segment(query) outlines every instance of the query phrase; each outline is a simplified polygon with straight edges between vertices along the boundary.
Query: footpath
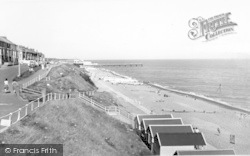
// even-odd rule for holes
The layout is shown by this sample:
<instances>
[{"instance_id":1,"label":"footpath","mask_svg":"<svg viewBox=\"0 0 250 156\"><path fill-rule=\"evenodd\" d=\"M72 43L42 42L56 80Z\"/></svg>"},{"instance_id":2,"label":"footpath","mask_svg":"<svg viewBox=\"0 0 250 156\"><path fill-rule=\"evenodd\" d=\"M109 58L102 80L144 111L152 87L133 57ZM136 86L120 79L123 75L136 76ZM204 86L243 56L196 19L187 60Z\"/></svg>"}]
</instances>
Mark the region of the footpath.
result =
<instances>
[{"instance_id":1,"label":"footpath","mask_svg":"<svg viewBox=\"0 0 250 156\"><path fill-rule=\"evenodd\" d=\"M1 91L0 94L0 117L13 111L26 104L28 102L22 99L13 92L12 88L12 81L9 81L10 91L10 93L5 93L3 90L3 85L0 86ZM43 74L47 72L48 69L44 68L46 69L41 69L34 73L30 76L19 81L18 82L19 86L21 86L23 84L28 82L38 76ZM14 67L12 67L9 69L7 68L3 70L6 70L5 72L9 72L8 70L12 70L10 69ZM0 71L1 73L3 72L1 71Z\"/></svg>"}]
</instances>

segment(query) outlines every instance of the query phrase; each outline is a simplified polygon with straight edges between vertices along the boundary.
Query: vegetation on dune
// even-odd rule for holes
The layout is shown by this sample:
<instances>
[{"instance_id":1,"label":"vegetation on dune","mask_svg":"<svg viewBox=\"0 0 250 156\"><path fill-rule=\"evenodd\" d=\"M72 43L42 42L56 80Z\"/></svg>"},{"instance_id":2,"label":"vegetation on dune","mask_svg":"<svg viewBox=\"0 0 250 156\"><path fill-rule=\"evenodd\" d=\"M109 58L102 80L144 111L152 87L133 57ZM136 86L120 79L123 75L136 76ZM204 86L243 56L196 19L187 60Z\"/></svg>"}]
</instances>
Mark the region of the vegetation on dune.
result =
<instances>
[{"instance_id":1,"label":"vegetation on dune","mask_svg":"<svg viewBox=\"0 0 250 156\"><path fill-rule=\"evenodd\" d=\"M71 156L88 155L107 155L111 156L124 155L150 155L151 153L145 145L128 124L122 123L101 111L83 103L80 99L69 99L71 100L55 101L50 101L44 106L38 109L32 114L30 114L16 124L11 126L8 130L0 134L0 142L10 144L18 143L23 144L63 144L64 146L63 155ZM46 88L47 93L51 92L62 93L68 93L68 90L77 91L96 91L92 98L96 101L106 106L115 105L115 106L119 105L116 100L109 92L98 92L96 87L85 70L69 65L65 64L52 69L49 74L52 80L46 81L44 79L35 83L28 87L31 89L41 91ZM34 95L25 94L26 98L34 98Z\"/></svg>"},{"instance_id":2,"label":"vegetation on dune","mask_svg":"<svg viewBox=\"0 0 250 156\"><path fill-rule=\"evenodd\" d=\"M45 88L47 93L55 92L56 93L65 93L77 91L81 92L90 91L95 91L98 89L97 88L90 78L86 71L73 65L68 64L64 64L57 67L51 69L50 73L47 75L52 78L51 79L50 81L41 80L28 87L29 88L36 90L41 91ZM110 106L113 105L117 106L119 105L117 101L110 93L106 92L95 92L94 96L93 94L93 99L98 102L106 106ZM21 95L23 96L27 99L34 99L34 95L24 94L26 95Z\"/></svg>"},{"instance_id":3,"label":"vegetation on dune","mask_svg":"<svg viewBox=\"0 0 250 156\"><path fill-rule=\"evenodd\" d=\"M150 152L131 128L128 124L122 123L102 112L92 107L85 104L78 99L71 101L54 101L39 109L34 113L26 117L17 124L12 126L5 132L0 135L0 140L6 143L37 144L64 144L64 155L70 155L74 156L85 155L106 155L113 156L122 155L150 155Z\"/></svg>"},{"instance_id":4,"label":"vegetation on dune","mask_svg":"<svg viewBox=\"0 0 250 156\"><path fill-rule=\"evenodd\" d=\"M90 81L88 81L84 80L89 78L89 77L86 73L82 72L80 68L76 69L76 67L72 65L66 64L64 64L57 67L52 68L48 75L49 78L50 76L50 80L48 81L43 80L39 81L28 87L32 89L42 91L45 87L47 92L48 93L52 92L61 93L67 93L70 91L78 91L82 92L87 91L92 91L97 89L94 84L90 83ZM85 79L82 77L83 74L85 78Z\"/></svg>"},{"instance_id":5,"label":"vegetation on dune","mask_svg":"<svg viewBox=\"0 0 250 156\"><path fill-rule=\"evenodd\" d=\"M80 76L86 81L92 85L95 86L95 85L88 75L85 73L80 73Z\"/></svg>"},{"instance_id":6,"label":"vegetation on dune","mask_svg":"<svg viewBox=\"0 0 250 156\"><path fill-rule=\"evenodd\" d=\"M114 98L113 97L109 92L103 91L105 92L96 92L93 96L92 98L99 103L105 106L112 106L110 105L119 106L117 105L122 106L118 104L118 100Z\"/></svg>"},{"instance_id":7,"label":"vegetation on dune","mask_svg":"<svg viewBox=\"0 0 250 156\"><path fill-rule=\"evenodd\" d=\"M17 81L16 82L26 78L30 76L34 73L41 69L41 66L37 66L33 68L33 71L31 71L27 70L20 75L20 77L16 76L13 80L13 81Z\"/></svg>"}]
</instances>

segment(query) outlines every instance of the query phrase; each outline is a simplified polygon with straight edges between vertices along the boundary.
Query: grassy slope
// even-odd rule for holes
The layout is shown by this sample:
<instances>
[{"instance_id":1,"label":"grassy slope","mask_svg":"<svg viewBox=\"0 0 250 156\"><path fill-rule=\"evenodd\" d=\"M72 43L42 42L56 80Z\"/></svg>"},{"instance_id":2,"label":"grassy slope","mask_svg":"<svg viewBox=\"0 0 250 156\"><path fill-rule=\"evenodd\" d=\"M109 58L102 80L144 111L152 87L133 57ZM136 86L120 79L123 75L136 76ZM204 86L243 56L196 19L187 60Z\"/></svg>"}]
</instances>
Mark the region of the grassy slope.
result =
<instances>
[{"instance_id":1,"label":"grassy slope","mask_svg":"<svg viewBox=\"0 0 250 156\"><path fill-rule=\"evenodd\" d=\"M26 78L30 76L42 68L39 66L37 66L32 69L35 71L30 72L32 71L27 70L20 75L20 77L16 77L12 80L15 81L19 81Z\"/></svg>"},{"instance_id":2,"label":"grassy slope","mask_svg":"<svg viewBox=\"0 0 250 156\"><path fill-rule=\"evenodd\" d=\"M68 156L71 155L77 156L88 155L106 155L110 156L125 155L139 155L150 154L150 153L146 146L141 142L139 138L131 129L129 125L121 123L118 121L102 112L84 104L78 99L71 101L60 101L52 102L41 108L31 115L25 118L21 121L2 134L0 134L0 140L6 143L38 144L59 143L64 144L64 155Z\"/></svg>"},{"instance_id":3,"label":"grassy slope","mask_svg":"<svg viewBox=\"0 0 250 156\"><path fill-rule=\"evenodd\" d=\"M69 64L64 64L62 65L54 68L50 71L49 76L51 77L51 81L47 81L47 82L44 80L37 82L27 88L30 88L36 90L43 91L41 90L46 87L47 93L52 92L61 93L65 93L69 92L69 88L70 89L74 90L75 89L81 92L84 91L90 91L95 90L97 89L95 85L90 79L85 70ZM110 93L106 92L96 92L94 96L93 97L94 100L106 106L114 105L117 106L119 105L116 98L113 97ZM33 96L29 95L27 95L29 99L33 99ZM47 86L47 83L51 84L49 85L51 86ZM63 73L63 77L61 74L59 73Z\"/></svg>"},{"instance_id":4,"label":"grassy slope","mask_svg":"<svg viewBox=\"0 0 250 156\"><path fill-rule=\"evenodd\" d=\"M46 88L47 90L47 92L61 92L61 93L70 91L69 90L69 89L73 90L84 91L91 91L96 89L96 87L92 84L91 84L87 81L80 75L81 73L75 66L67 64L64 64L57 67L52 68L49 74L47 75L51 77L51 81L41 81L37 82L29 87L30 88L37 90L41 90L42 88ZM47 87L47 83L51 85ZM88 77L86 74L85 77ZM72 69L75 68L75 70ZM60 74L62 73L63 75Z\"/></svg>"}]
</instances>

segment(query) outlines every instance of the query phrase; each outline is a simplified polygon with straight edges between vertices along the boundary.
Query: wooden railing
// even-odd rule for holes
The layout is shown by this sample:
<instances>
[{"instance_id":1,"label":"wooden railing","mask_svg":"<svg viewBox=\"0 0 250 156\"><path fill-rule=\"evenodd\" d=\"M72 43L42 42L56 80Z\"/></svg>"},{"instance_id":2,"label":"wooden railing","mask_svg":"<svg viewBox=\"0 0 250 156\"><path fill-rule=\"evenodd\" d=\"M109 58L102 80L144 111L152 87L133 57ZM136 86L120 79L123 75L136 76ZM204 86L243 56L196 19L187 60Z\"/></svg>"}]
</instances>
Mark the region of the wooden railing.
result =
<instances>
[{"instance_id":1,"label":"wooden railing","mask_svg":"<svg viewBox=\"0 0 250 156\"><path fill-rule=\"evenodd\" d=\"M79 93L79 98L86 103L91 105L101 110L106 112L107 114L112 115L118 115L125 118L126 119L130 121L133 126L134 117L135 116L126 110L117 106L105 106L97 102L91 98L90 98L83 93Z\"/></svg>"},{"instance_id":2,"label":"wooden railing","mask_svg":"<svg viewBox=\"0 0 250 156\"><path fill-rule=\"evenodd\" d=\"M34 78L27 82L23 84L22 83L22 88L26 88L31 85L38 81L39 81L44 78L47 80L45 81L50 80L50 78L46 76L48 75L50 71L54 66L50 66L52 67L48 67L50 68L47 70L48 71L42 74L37 77Z\"/></svg>"},{"instance_id":3,"label":"wooden railing","mask_svg":"<svg viewBox=\"0 0 250 156\"><path fill-rule=\"evenodd\" d=\"M15 111L12 112L4 116L0 117L0 126L4 128L0 129L0 133L2 132L12 125L16 123L22 119L29 114L33 112L37 109L44 106L48 101L71 99L75 98L79 98L84 102L93 106L105 112L110 115L115 115L120 116L126 119L133 125L133 123L134 115L124 109L121 108L116 106L105 106L99 103L85 95L87 93L85 92L78 92L80 93L67 94L53 93L49 93L42 97L38 98Z\"/></svg>"},{"instance_id":4,"label":"wooden railing","mask_svg":"<svg viewBox=\"0 0 250 156\"><path fill-rule=\"evenodd\" d=\"M0 126L5 127L2 129L0 129L0 132L4 131L6 129L10 126L16 123L22 119L29 114L33 112L40 107L44 106L48 101L57 100L62 100L66 99L77 98L78 96L74 94L66 94L52 93L48 93L48 94L33 101L20 108L19 109L4 116L0 117Z\"/></svg>"}]
</instances>

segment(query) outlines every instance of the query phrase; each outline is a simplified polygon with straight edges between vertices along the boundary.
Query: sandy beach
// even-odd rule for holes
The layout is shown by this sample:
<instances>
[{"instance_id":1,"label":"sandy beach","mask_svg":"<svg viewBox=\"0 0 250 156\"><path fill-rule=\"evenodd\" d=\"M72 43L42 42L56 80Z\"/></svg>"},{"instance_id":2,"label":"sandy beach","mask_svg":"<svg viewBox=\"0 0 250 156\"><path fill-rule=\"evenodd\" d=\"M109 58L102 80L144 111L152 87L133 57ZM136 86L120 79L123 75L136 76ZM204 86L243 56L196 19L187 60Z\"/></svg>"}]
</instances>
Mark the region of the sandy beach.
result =
<instances>
[{"instance_id":1,"label":"sandy beach","mask_svg":"<svg viewBox=\"0 0 250 156\"><path fill-rule=\"evenodd\" d=\"M218 104L213 103L198 99L191 96L178 94L164 90L159 90L158 88L150 86L146 84L138 85L134 85L123 83L112 83L102 78L106 77L114 79L116 78L120 79L121 77L105 70L89 68L89 70L92 79L98 88L103 91L104 90L113 94L118 100L121 105L130 112L134 114L154 113L155 114L167 114L171 113L175 117L182 117L184 124L191 124L199 129L203 133L208 144L207 149L234 149L237 154L250 154L250 116L243 112L228 108L223 107ZM235 144L230 143L230 135L235 135ZM220 135L217 131L218 127L220 130Z\"/></svg>"}]
</instances>

